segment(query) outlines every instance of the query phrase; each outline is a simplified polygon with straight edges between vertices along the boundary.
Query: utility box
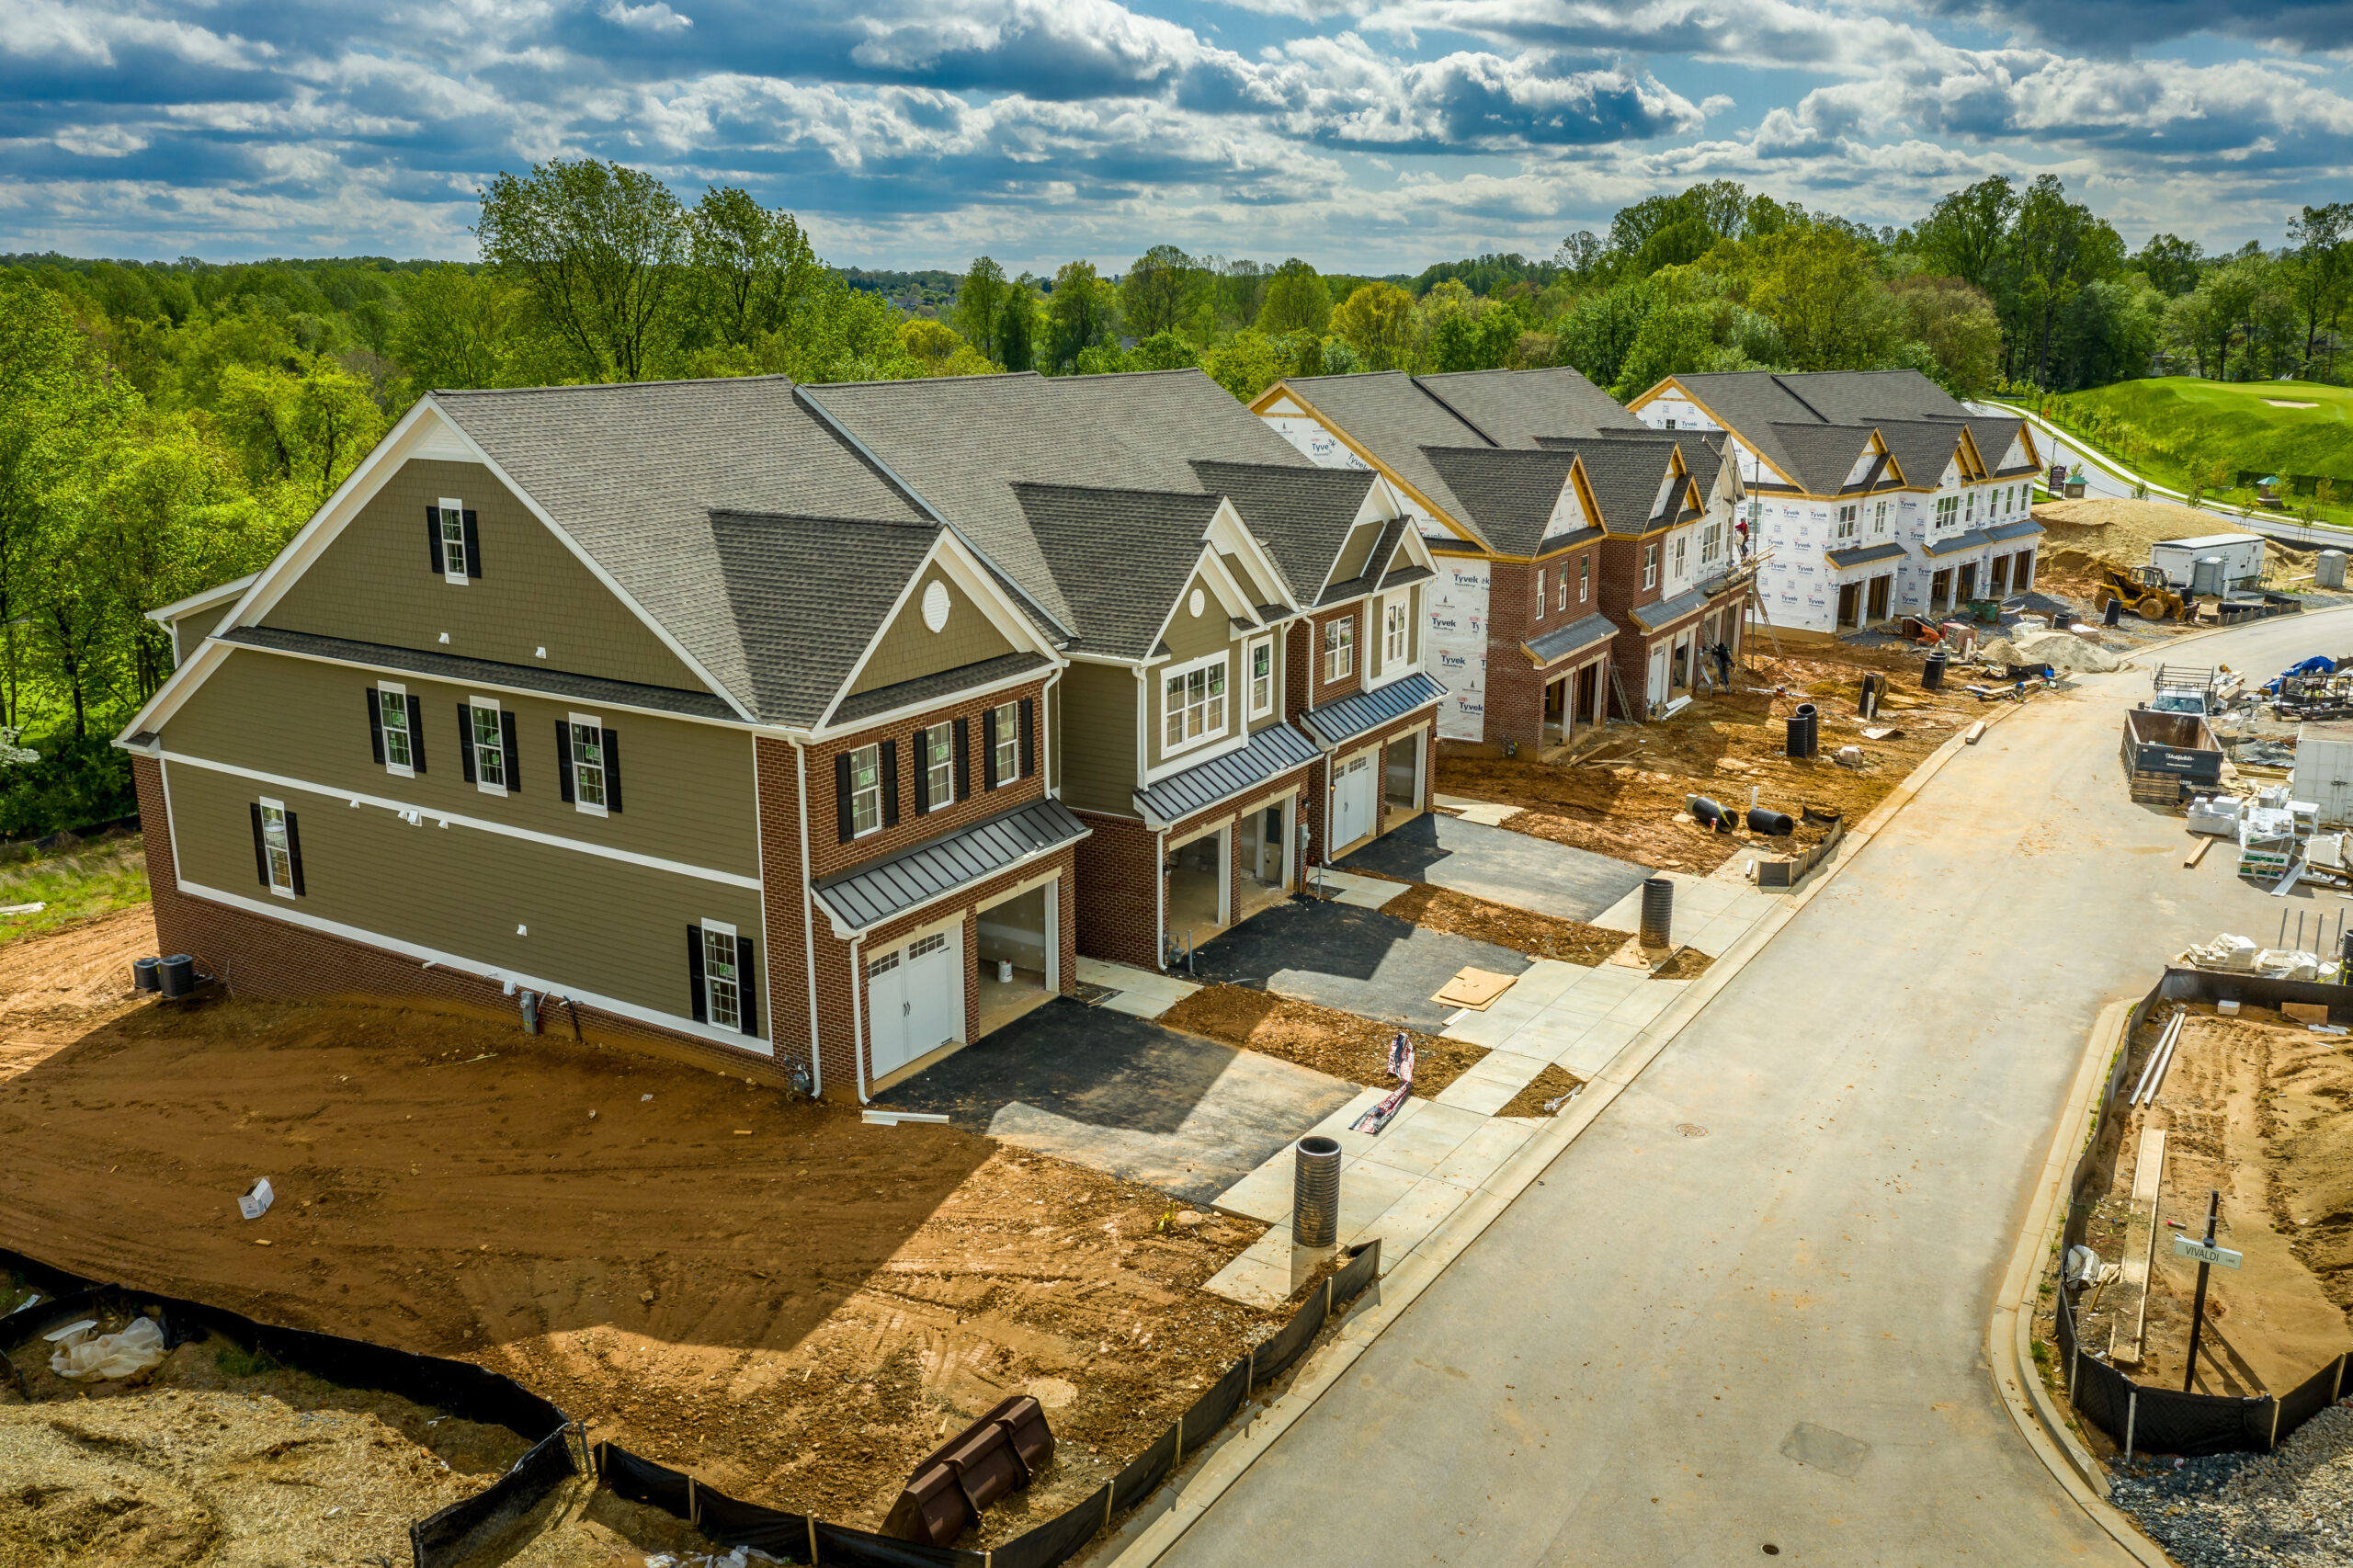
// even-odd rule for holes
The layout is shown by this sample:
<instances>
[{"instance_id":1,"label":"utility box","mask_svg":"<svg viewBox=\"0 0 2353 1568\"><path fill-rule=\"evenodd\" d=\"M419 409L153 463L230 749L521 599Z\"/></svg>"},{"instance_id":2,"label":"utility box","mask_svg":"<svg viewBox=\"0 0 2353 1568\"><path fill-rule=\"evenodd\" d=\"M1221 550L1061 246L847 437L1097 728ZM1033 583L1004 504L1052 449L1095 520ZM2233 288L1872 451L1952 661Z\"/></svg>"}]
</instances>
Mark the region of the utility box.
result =
<instances>
[{"instance_id":1,"label":"utility box","mask_svg":"<svg viewBox=\"0 0 2353 1568\"><path fill-rule=\"evenodd\" d=\"M2296 755L2290 779L2290 796L2294 801L2313 802L2318 808L2317 820L2322 825L2334 827L2353 824L2353 721L2306 722L2299 726Z\"/></svg>"},{"instance_id":2,"label":"utility box","mask_svg":"<svg viewBox=\"0 0 2353 1568\"><path fill-rule=\"evenodd\" d=\"M2264 563L2264 538L2253 533L2227 533L2154 543L2150 551L2150 565L2163 574L2168 586L2215 595L2260 584ZM2203 558L2220 558L2220 568L2207 568L2210 574L2219 570L2221 587L2200 585L2199 568Z\"/></svg>"},{"instance_id":3,"label":"utility box","mask_svg":"<svg viewBox=\"0 0 2353 1568\"><path fill-rule=\"evenodd\" d=\"M2334 550L2323 550L2315 558L2314 584L2316 587L2340 589L2346 586L2347 568L2347 553Z\"/></svg>"}]
</instances>

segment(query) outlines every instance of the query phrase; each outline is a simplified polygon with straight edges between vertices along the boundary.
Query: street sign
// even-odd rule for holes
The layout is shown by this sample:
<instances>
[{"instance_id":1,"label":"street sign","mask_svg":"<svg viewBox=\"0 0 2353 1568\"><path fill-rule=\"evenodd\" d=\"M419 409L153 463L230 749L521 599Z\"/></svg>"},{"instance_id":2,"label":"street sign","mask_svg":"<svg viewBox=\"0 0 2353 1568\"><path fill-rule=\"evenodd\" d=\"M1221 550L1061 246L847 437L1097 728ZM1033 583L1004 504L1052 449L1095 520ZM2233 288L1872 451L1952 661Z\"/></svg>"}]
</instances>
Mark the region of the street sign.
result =
<instances>
[{"instance_id":1,"label":"street sign","mask_svg":"<svg viewBox=\"0 0 2353 1568\"><path fill-rule=\"evenodd\" d=\"M2209 1244L2186 1235L2176 1235L2173 1239L2173 1251L2175 1256L2208 1265L2213 1265L2234 1269L2241 1267L2243 1253Z\"/></svg>"}]
</instances>

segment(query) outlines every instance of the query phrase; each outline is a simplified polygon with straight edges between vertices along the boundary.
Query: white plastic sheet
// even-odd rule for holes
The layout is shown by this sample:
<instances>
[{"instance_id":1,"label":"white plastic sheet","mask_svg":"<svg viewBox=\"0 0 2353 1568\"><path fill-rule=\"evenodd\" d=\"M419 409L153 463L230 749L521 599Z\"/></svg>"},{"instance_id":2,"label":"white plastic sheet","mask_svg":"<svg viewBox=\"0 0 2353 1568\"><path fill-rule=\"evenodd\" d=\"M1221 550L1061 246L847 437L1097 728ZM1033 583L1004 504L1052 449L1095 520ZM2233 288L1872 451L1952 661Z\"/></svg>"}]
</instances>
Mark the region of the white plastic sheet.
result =
<instances>
[{"instance_id":1,"label":"white plastic sheet","mask_svg":"<svg viewBox=\"0 0 2353 1568\"><path fill-rule=\"evenodd\" d=\"M141 1316L118 1333L88 1338L84 1328L62 1342L51 1359L51 1370L58 1376L78 1381L120 1379L158 1367L165 1358L165 1337L153 1321Z\"/></svg>"}]
</instances>

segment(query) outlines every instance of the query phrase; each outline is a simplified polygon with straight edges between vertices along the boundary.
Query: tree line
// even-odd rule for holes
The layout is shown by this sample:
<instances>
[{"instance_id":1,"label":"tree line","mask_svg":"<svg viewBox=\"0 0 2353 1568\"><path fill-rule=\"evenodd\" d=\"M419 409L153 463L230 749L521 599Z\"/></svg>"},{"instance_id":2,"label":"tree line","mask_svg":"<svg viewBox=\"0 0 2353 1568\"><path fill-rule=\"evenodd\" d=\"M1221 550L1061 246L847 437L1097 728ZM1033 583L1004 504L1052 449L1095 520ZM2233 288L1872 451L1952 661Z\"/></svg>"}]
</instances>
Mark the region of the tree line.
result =
<instances>
[{"instance_id":1,"label":"tree line","mask_svg":"<svg viewBox=\"0 0 2353 1568\"><path fill-rule=\"evenodd\" d=\"M2353 289L2353 204L2302 209L2278 246L2207 256L2195 243L2159 233L2138 252L2049 176L2023 187L1999 176L1949 194L1910 229L1873 228L1717 180L1634 203L1541 258L1495 253L1383 278L1152 247L1115 273L1084 260L1015 277L984 255L957 273L869 271L826 265L792 213L715 186L688 203L653 175L608 162L557 160L491 180L479 195L476 264L346 258L225 265L0 256L0 728L44 755L29 766L0 751L0 835L97 820L130 811L126 772L103 741L168 673L168 643L143 610L260 566L426 390L773 373L818 381L1030 370L1062 376L1197 366L1244 400L1287 376L1572 365L1622 399L1678 370L1916 368L1957 393L2087 387L2168 369L2205 376L2340 376L2340 324Z\"/></svg>"}]
</instances>

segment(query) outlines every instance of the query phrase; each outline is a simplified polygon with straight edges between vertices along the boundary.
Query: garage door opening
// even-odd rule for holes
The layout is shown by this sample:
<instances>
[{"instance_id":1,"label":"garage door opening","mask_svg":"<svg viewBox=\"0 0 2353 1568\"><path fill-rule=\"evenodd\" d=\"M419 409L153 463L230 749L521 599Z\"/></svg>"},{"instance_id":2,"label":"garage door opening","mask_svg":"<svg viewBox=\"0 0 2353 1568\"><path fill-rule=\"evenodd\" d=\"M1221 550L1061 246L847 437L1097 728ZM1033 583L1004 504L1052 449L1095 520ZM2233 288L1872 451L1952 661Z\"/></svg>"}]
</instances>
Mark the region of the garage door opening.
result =
<instances>
[{"instance_id":1,"label":"garage door opening","mask_svg":"<svg viewBox=\"0 0 2353 1568\"><path fill-rule=\"evenodd\" d=\"M1383 786L1384 793L1384 812L1381 831L1388 832L1421 812L1421 735L1420 732L1391 741L1384 749Z\"/></svg>"},{"instance_id":2,"label":"garage door opening","mask_svg":"<svg viewBox=\"0 0 2353 1568\"><path fill-rule=\"evenodd\" d=\"M1224 828L1191 840L1172 849L1167 875L1166 943L1173 951L1199 947L1224 927L1228 918L1226 904L1228 859Z\"/></svg>"},{"instance_id":3,"label":"garage door opening","mask_svg":"<svg viewBox=\"0 0 2353 1568\"><path fill-rule=\"evenodd\" d=\"M980 910L978 917L979 1000L976 1037L988 1034L1047 1001L1054 993L1052 936L1056 925L1051 906L1051 885L1043 885Z\"/></svg>"},{"instance_id":4,"label":"garage door opening","mask_svg":"<svg viewBox=\"0 0 2353 1568\"><path fill-rule=\"evenodd\" d=\"M1292 801L1287 800L1244 814L1240 827L1240 902L1235 917L1237 923L1289 896L1286 863Z\"/></svg>"}]
</instances>

